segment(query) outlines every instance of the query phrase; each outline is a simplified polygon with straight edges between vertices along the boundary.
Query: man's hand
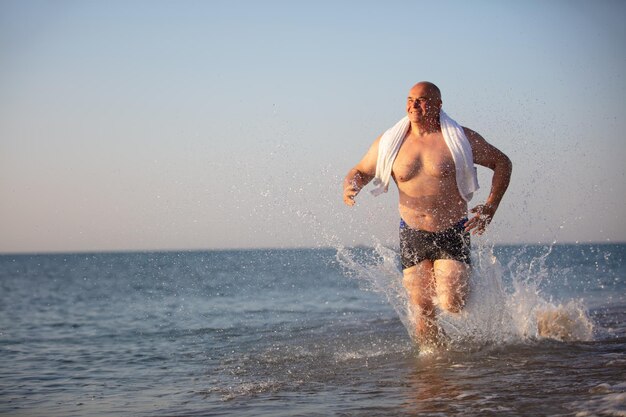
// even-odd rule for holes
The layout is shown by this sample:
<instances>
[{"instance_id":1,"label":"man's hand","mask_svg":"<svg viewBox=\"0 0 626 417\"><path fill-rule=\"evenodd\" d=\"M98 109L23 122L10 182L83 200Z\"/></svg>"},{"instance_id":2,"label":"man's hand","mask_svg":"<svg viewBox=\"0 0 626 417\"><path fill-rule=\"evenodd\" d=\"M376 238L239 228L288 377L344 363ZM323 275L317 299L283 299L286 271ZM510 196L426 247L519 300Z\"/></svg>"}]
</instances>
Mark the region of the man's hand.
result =
<instances>
[{"instance_id":1,"label":"man's hand","mask_svg":"<svg viewBox=\"0 0 626 417\"><path fill-rule=\"evenodd\" d=\"M487 226L491 221L496 211L497 207L489 204L479 205L470 210L471 213L475 213L475 216L469 219L465 224L465 230L470 231L474 235L481 235L484 233Z\"/></svg>"},{"instance_id":2,"label":"man's hand","mask_svg":"<svg viewBox=\"0 0 626 417\"><path fill-rule=\"evenodd\" d=\"M363 188L367 184L373 179L375 173L365 173L361 171L356 167L349 171L344 179L343 186L343 199L345 204L352 207L355 203L355 197Z\"/></svg>"},{"instance_id":3,"label":"man's hand","mask_svg":"<svg viewBox=\"0 0 626 417\"><path fill-rule=\"evenodd\" d=\"M348 185L344 188L343 199L345 204L349 206L353 206L355 204L355 200L354 199L360 190L358 190L354 180L350 181Z\"/></svg>"}]
</instances>

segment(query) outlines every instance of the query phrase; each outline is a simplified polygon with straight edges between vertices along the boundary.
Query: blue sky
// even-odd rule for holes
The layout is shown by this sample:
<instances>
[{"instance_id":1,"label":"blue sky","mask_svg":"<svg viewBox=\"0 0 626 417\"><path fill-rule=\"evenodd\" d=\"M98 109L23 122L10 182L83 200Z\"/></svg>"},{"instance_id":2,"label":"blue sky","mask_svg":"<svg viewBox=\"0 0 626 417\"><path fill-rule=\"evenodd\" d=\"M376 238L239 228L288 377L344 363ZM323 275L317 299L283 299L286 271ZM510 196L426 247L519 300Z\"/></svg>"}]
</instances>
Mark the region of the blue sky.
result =
<instances>
[{"instance_id":1,"label":"blue sky","mask_svg":"<svg viewBox=\"0 0 626 417\"><path fill-rule=\"evenodd\" d=\"M403 115L406 92L416 81L431 80L440 86L446 111L511 156L515 176L490 231L483 239L495 243L626 241L625 201L626 29L626 2L551 1L331 2L263 1L4 1L0 1L0 230L0 252L187 249L396 244L398 215L395 191L377 199L364 194L352 210L341 204L341 180L380 133ZM471 204L481 204L489 190L489 170L480 170L481 190Z\"/></svg>"}]
</instances>

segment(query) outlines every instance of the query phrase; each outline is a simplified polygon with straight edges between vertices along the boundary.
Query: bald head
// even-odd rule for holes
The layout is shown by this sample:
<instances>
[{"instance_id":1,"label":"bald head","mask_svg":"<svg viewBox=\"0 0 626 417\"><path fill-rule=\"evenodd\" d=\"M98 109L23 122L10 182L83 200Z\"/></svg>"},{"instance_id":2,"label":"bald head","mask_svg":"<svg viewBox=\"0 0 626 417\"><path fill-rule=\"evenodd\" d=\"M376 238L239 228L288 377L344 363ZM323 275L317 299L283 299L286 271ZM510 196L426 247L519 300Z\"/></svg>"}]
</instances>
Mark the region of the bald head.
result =
<instances>
[{"instance_id":1,"label":"bald head","mask_svg":"<svg viewBox=\"0 0 626 417\"><path fill-rule=\"evenodd\" d=\"M413 86L411 90L412 91L419 88L419 89L427 94L431 97L436 97L440 99L441 99L441 92L440 90L434 83L426 81L421 81Z\"/></svg>"}]
</instances>

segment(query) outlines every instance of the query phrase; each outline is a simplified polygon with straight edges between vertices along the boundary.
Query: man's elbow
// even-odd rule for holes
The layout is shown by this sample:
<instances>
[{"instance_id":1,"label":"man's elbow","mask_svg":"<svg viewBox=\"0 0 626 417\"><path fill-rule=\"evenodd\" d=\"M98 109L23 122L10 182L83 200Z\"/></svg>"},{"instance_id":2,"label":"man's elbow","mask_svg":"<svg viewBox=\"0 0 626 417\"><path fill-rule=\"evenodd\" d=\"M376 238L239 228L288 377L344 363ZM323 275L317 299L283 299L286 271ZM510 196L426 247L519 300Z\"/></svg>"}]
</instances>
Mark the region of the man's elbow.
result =
<instances>
[{"instance_id":1,"label":"man's elbow","mask_svg":"<svg viewBox=\"0 0 626 417\"><path fill-rule=\"evenodd\" d=\"M509 157L503 154L502 156L496 165L496 170L497 170L503 173L510 175L512 171L512 162Z\"/></svg>"},{"instance_id":2,"label":"man's elbow","mask_svg":"<svg viewBox=\"0 0 626 417\"><path fill-rule=\"evenodd\" d=\"M513 167L512 162L509 157L505 155L505 166L508 173L511 174L512 170Z\"/></svg>"}]
</instances>

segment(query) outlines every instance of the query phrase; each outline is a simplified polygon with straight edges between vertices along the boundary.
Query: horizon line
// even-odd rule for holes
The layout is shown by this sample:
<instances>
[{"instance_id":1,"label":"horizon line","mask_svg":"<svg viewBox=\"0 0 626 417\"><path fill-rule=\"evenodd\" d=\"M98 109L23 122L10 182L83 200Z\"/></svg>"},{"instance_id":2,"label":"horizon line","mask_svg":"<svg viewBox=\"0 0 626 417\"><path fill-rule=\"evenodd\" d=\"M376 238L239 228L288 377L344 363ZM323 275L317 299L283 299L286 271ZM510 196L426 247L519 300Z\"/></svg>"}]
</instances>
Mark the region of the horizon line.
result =
<instances>
[{"instance_id":1,"label":"horizon line","mask_svg":"<svg viewBox=\"0 0 626 417\"><path fill-rule=\"evenodd\" d=\"M108 254L143 254L158 253L162 254L183 253L219 252L240 251L278 251L301 250L336 250L340 247L330 246L288 246L241 247L209 248L178 248L112 249L43 250L23 251L0 251L0 256L4 257L9 256L30 256L53 255L85 255ZM490 245L494 247L521 246L570 246L617 245L625 245L626 241L616 241L607 240L603 241L576 241L572 242L568 241L538 242L493 243ZM355 249L353 248L362 248L369 249L375 247L368 245L346 245L341 248Z\"/></svg>"}]
</instances>

